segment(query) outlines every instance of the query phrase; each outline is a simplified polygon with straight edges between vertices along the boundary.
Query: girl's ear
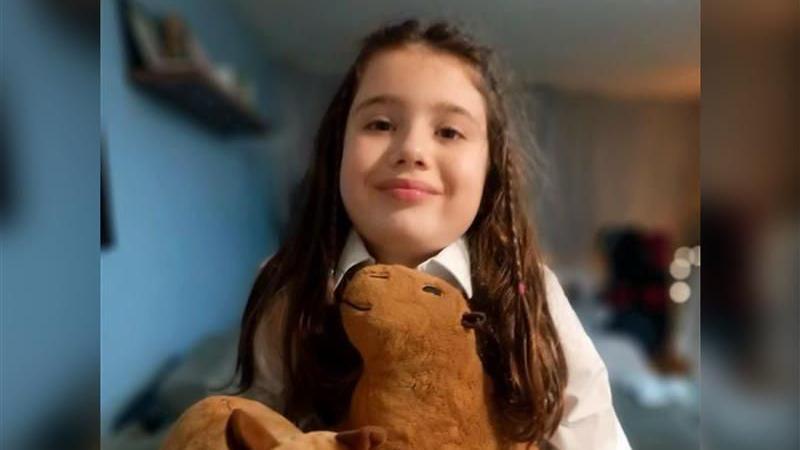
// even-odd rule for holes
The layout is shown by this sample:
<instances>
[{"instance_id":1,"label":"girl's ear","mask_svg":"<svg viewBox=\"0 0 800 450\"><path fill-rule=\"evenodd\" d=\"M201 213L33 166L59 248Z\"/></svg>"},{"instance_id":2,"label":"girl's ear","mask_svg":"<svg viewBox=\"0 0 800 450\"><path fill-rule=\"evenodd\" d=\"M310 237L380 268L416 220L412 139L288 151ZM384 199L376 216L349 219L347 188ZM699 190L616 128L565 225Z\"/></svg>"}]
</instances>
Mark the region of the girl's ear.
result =
<instances>
[{"instance_id":1,"label":"girl's ear","mask_svg":"<svg viewBox=\"0 0 800 450\"><path fill-rule=\"evenodd\" d=\"M279 445L277 440L266 428L250 415L241 409L235 409L229 417L226 427L226 439L229 450L269 450Z\"/></svg>"},{"instance_id":2,"label":"girl's ear","mask_svg":"<svg viewBox=\"0 0 800 450\"><path fill-rule=\"evenodd\" d=\"M386 440L386 433L383 428L374 426L366 426L355 430L336 433L336 440L350 450L370 450L379 448Z\"/></svg>"}]
</instances>

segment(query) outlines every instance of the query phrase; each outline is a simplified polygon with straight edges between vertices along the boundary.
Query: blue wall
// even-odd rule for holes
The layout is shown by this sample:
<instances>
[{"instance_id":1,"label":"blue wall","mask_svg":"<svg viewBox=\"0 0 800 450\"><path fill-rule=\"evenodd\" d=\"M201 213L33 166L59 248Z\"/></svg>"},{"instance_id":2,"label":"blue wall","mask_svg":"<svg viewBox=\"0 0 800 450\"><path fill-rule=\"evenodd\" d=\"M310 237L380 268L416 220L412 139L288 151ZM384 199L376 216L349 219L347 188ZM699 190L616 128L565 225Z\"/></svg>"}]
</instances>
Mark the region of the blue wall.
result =
<instances>
[{"instance_id":1,"label":"blue wall","mask_svg":"<svg viewBox=\"0 0 800 450\"><path fill-rule=\"evenodd\" d=\"M0 448L23 448L22 439L43 438L54 431L55 421L74 420L89 433L97 418L99 378L99 169L99 45L96 32L55 12L50 2L16 1L3 2L0 18L2 84L0 98L8 112L7 128L0 128L11 157L11 172L15 208L12 223L0 232L0 384L2 403L0 418Z\"/></svg>"},{"instance_id":2,"label":"blue wall","mask_svg":"<svg viewBox=\"0 0 800 450\"><path fill-rule=\"evenodd\" d=\"M131 86L127 81L117 2L104 0L102 12L101 85L101 125L105 132L115 239L114 247L101 253L102 429L107 431L116 414L144 386L168 358L181 353L202 336L237 324L258 264L276 247L270 196L280 197L281 193L271 192L270 138L223 138ZM159 14L173 9L183 15L213 60L228 62L249 74L258 83L261 111L271 121L277 113L274 74L229 5L220 0L140 2Z\"/></svg>"}]
</instances>

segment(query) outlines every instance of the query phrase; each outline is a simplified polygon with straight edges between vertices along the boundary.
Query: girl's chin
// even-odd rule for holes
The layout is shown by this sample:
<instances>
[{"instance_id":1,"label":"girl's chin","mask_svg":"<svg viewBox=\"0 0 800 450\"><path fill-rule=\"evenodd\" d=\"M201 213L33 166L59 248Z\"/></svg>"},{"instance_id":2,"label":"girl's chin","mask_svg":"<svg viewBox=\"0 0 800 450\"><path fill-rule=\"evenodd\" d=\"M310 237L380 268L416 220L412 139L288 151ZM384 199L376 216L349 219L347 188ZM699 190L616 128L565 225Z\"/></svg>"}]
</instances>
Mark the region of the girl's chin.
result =
<instances>
[{"instance_id":1,"label":"girl's chin","mask_svg":"<svg viewBox=\"0 0 800 450\"><path fill-rule=\"evenodd\" d=\"M397 227L384 227L379 230L380 240L386 243L388 247L394 247L398 250L403 252L420 253L427 253L436 249L440 249L448 244L439 242L440 238L435 231L422 225L423 226Z\"/></svg>"},{"instance_id":2,"label":"girl's chin","mask_svg":"<svg viewBox=\"0 0 800 450\"><path fill-rule=\"evenodd\" d=\"M433 232L435 232L436 224L442 222L426 217L422 217L418 214L405 214L402 212L388 214L382 218L379 218L380 222L379 228L385 233L409 238L428 236Z\"/></svg>"},{"instance_id":3,"label":"girl's chin","mask_svg":"<svg viewBox=\"0 0 800 450\"><path fill-rule=\"evenodd\" d=\"M380 228L380 234L385 242L401 242L405 245L416 247L422 242L426 242L429 238L429 234L422 230L421 229L409 226L386 226Z\"/></svg>"}]
</instances>

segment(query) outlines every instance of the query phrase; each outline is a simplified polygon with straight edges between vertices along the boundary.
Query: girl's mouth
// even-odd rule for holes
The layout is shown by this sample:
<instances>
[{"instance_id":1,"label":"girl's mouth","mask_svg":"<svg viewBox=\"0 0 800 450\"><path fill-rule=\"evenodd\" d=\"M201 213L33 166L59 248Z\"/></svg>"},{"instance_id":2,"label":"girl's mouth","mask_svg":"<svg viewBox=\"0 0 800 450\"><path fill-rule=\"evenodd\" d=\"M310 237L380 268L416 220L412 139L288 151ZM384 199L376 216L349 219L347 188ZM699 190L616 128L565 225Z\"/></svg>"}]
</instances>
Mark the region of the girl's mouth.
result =
<instances>
[{"instance_id":1,"label":"girl's mouth","mask_svg":"<svg viewBox=\"0 0 800 450\"><path fill-rule=\"evenodd\" d=\"M440 190L433 187L432 185L420 180L415 180L400 178L392 178L377 184L379 190L388 194L394 198L402 201L413 202L423 200L431 196L440 194Z\"/></svg>"},{"instance_id":2,"label":"girl's mouth","mask_svg":"<svg viewBox=\"0 0 800 450\"><path fill-rule=\"evenodd\" d=\"M383 190L387 193L393 197L399 200L413 202L422 200L431 196L432 194L428 192L417 189L409 188L394 188Z\"/></svg>"}]
</instances>

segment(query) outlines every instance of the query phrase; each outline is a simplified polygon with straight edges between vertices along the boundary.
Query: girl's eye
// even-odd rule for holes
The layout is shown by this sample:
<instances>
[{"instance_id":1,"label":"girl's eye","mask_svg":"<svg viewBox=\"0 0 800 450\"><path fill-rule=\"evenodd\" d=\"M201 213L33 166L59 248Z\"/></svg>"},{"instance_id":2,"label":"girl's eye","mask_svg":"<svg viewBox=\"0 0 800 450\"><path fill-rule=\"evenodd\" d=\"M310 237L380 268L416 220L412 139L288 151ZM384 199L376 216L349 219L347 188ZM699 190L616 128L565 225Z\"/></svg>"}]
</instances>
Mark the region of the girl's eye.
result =
<instances>
[{"instance_id":1,"label":"girl's eye","mask_svg":"<svg viewBox=\"0 0 800 450\"><path fill-rule=\"evenodd\" d=\"M444 127L439 130L438 133L440 136L447 140L451 140L460 139L464 138L463 134L454 128L450 127Z\"/></svg>"},{"instance_id":2,"label":"girl's eye","mask_svg":"<svg viewBox=\"0 0 800 450\"><path fill-rule=\"evenodd\" d=\"M381 119L377 119L367 124L366 129L370 130L379 131L390 131L392 128L392 123L387 120Z\"/></svg>"}]
</instances>

